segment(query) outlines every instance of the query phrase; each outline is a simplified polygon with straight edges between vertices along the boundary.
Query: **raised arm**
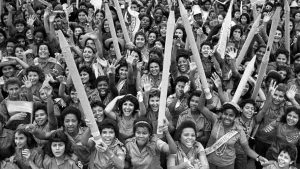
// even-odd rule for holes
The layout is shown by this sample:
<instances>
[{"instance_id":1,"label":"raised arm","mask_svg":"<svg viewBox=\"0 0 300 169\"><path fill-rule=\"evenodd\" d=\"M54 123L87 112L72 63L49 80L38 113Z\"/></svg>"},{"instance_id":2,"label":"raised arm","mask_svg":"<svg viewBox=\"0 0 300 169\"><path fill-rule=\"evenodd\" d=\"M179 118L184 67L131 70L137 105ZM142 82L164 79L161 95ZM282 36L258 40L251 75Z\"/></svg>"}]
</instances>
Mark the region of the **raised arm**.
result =
<instances>
[{"instance_id":1,"label":"raised arm","mask_svg":"<svg viewBox=\"0 0 300 169\"><path fill-rule=\"evenodd\" d=\"M205 96L203 91L200 98L199 106L198 104L198 109L208 120L212 122L213 125L216 121L217 121L218 117L215 113L211 112L206 106L205 108Z\"/></svg>"},{"instance_id":2,"label":"raised arm","mask_svg":"<svg viewBox=\"0 0 300 169\"><path fill-rule=\"evenodd\" d=\"M118 100L124 97L124 95L120 96L118 96L113 99L106 107L104 111L107 116L115 120L117 119L117 116L113 110L115 107Z\"/></svg>"},{"instance_id":3,"label":"raised arm","mask_svg":"<svg viewBox=\"0 0 300 169\"><path fill-rule=\"evenodd\" d=\"M52 91L53 90L49 91L47 101L47 107L48 119L49 127L50 131L55 130L58 128L58 123L56 118L54 114L54 105L53 100L51 96Z\"/></svg>"}]
</instances>

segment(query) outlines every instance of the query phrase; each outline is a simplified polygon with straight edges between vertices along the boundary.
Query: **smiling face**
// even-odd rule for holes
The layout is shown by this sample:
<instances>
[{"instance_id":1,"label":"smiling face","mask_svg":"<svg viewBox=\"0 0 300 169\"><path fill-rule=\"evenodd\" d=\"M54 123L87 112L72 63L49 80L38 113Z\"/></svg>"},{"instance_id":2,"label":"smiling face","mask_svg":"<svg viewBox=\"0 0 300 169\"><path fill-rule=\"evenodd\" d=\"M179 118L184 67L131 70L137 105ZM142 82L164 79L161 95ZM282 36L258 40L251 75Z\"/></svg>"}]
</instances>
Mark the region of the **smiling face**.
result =
<instances>
[{"instance_id":1,"label":"smiling face","mask_svg":"<svg viewBox=\"0 0 300 169\"><path fill-rule=\"evenodd\" d=\"M31 72L33 71L29 72L28 73L28 80L30 80L31 81L33 85L37 84L39 80L39 76L37 72Z\"/></svg>"},{"instance_id":2,"label":"smiling face","mask_svg":"<svg viewBox=\"0 0 300 169\"><path fill-rule=\"evenodd\" d=\"M177 98L179 98L184 95L184 88L186 84L187 83L182 82L178 81L180 82L177 82L175 89Z\"/></svg>"},{"instance_id":3,"label":"smiling face","mask_svg":"<svg viewBox=\"0 0 300 169\"><path fill-rule=\"evenodd\" d=\"M146 28L150 26L150 18L146 16L144 16L141 21L141 28Z\"/></svg>"},{"instance_id":4,"label":"smiling face","mask_svg":"<svg viewBox=\"0 0 300 169\"><path fill-rule=\"evenodd\" d=\"M110 145L112 144L115 138L115 131L111 128L104 128L103 130L102 128L101 135L101 136L105 144L109 146Z\"/></svg>"},{"instance_id":5,"label":"smiling face","mask_svg":"<svg viewBox=\"0 0 300 169\"><path fill-rule=\"evenodd\" d=\"M107 82L105 81L99 81L97 85L97 88L100 95L101 96L103 97L107 95L109 87Z\"/></svg>"},{"instance_id":6,"label":"smiling face","mask_svg":"<svg viewBox=\"0 0 300 169\"><path fill-rule=\"evenodd\" d=\"M127 117L132 115L134 110L134 104L130 101L129 100L125 101L122 105L122 109L123 115Z\"/></svg>"},{"instance_id":7,"label":"smiling face","mask_svg":"<svg viewBox=\"0 0 300 169\"><path fill-rule=\"evenodd\" d=\"M45 111L46 110L40 109L35 112L35 117L34 117L35 119L35 123L36 121L37 125L42 126L47 122L47 117L48 117Z\"/></svg>"},{"instance_id":8,"label":"smiling face","mask_svg":"<svg viewBox=\"0 0 300 169\"><path fill-rule=\"evenodd\" d=\"M160 98L158 96L154 96L154 97L149 98L149 105L152 111L154 112L158 112L159 108Z\"/></svg>"},{"instance_id":9,"label":"smiling face","mask_svg":"<svg viewBox=\"0 0 300 169\"><path fill-rule=\"evenodd\" d=\"M38 52L39 58L44 59L48 58L50 55L50 53L47 45L40 45L39 48Z\"/></svg>"},{"instance_id":10,"label":"smiling face","mask_svg":"<svg viewBox=\"0 0 300 169\"><path fill-rule=\"evenodd\" d=\"M180 57L178 60L178 70L182 73L184 73L188 71L189 67L189 63L187 59L183 57Z\"/></svg>"},{"instance_id":11,"label":"smiling face","mask_svg":"<svg viewBox=\"0 0 300 169\"><path fill-rule=\"evenodd\" d=\"M212 48L208 45L203 45L201 49L201 52L204 57L208 57L210 53L211 49Z\"/></svg>"},{"instance_id":12,"label":"smiling face","mask_svg":"<svg viewBox=\"0 0 300 169\"><path fill-rule=\"evenodd\" d=\"M155 76L159 75L160 71L160 68L158 63L154 62L153 62L151 63L150 63L149 67L149 71L151 75Z\"/></svg>"},{"instance_id":13,"label":"smiling face","mask_svg":"<svg viewBox=\"0 0 300 169\"><path fill-rule=\"evenodd\" d=\"M184 128L182 131L180 138L180 142L186 147L188 148L192 148L195 142L196 138L196 134L194 129L192 128Z\"/></svg>"},{"instance_id":14,"label":"smiling face","mask_svg":"<svg viewBox=\"0 0 300 169\"><path fill-rule=\"evenodd\" d=\"M282 151L282 153L281 151L278 157L278 164L280 168L289 168L289 167L293 162L291 159L290 155L286 152Z\"/></svg>"},{"instance_id":15,"label":"smiling face","mask_svg":"<svg viewBox=\"0 0 300 169\"><path fill-rule=\"evenodd\" d=\"M87 72L83 71L81 71L80 74L81 79L83 84L85 84L89 82L89 74Z\"/></svg>"},{"instance_id":16,"label":"smiling face","mask_svg":"<svg viewBox=\"0 0 300 169\"><path fill-rule=\"evenodd\" d=\"M136 40L135 38L135 43L138 48L143 48L145 45L145 37L142 35L137 35Z\"/></svg>"},{"instance_id":17,"label":"smiling face","mask_svg":"<svg viewBox=\"0 0 300 169\"><path fill-rule=\"evenodd\" d=\"M148 39L149 44L153 44L156 39L156 34L152 32L152 33L149 34Z\"/></svg>"},{"instance_id":18,"label":"smiling face","mask_svg":"<svg viewBox=\"0 0 300 169\"><path fill-rule=\"evenodd\" d=\"M120 79L126 79L127 77L128 72L128 68L125 66L124 66L120 68L119 71L119 75Z\"/></svg>"},{"instance_id":19,"label":"smiling face","mask_svg":"<svg viewBox=\"0 0 300 169\"><path fill-rule=\"evenodd\" d=\"M74 114L67 114L64 119L64 127L67 132L68 133L72 135L77 132L79 124L79 122L77 118Z\"/></svg>"},{"instance_id":20,"label":"smiling face","mask_svg":"<svg viewBox=\"0 0 300 169\"><path fill-rule=\"evenodd\" d=\"M84 61L87 63L89 63L93 61L94 59L94 54L92 49L88 47L86 47L85 49L84 47L83 55Z\"/></svg>"},{"instance_id":21,"label":"smiling face","mask_svg":"<svg viewBox=\"0 0 300 169\"><path fill-rule=\"evenodd\" d=\"M65 149L65 143L63 142L52 142L51 145L51 149L54 156L54 157L59 158L57 157L62 157L64 155Z\"/></svg>"},{"instance_id":22,"label":"smiling face","mask_svg":"<svg viewBox=\"0 0 300 169\"><path fill-rule=\"evenodd\" d=\"M274 42L277 43L281 40L282 36L282 32L280 30L276 30L276 32L274 38Z\"/></svg>"},{"instance_id":23,"label":"smiling face","mask_svg":"<svg viewBox=\"0 0 300 169\"><path fill-rule=\"evenodd\" d=\"M137 127L135 134L136 140L138 146L143 146L147 144L149 140L150 136L150 132L147 127Z\"/></svg>"},{"instance_id":24,"label":"smiling face","mask_svg":"<svg viewBox=\"0 0 300 169\"><path fill-rule=\"evenodd\" d=\"M79 14L78 12L78 19L80 23L82 23L86 22L86 18L87 16L84 12L80 12Z\"/></svg>"},{"instance_id":25,"label":"smiling face","mask_svg":"<svg viewBox=\"0 0 300 169\"><path fill-rule=\"evenodd\" d=\"M104 118L104 111L103 107L99 106L96 106L92 108L93 113L94 117L97 122L102 122Z\"/></svg>"},{"instance_id":26,"label":"smiling face","mask_svg":"<svg viewBox=\"0 0 300 169\"><path fill-rule=\"evenodd\" d=\"M183 37L183 31L180 29L176 29L175 34L178 38L182 39Z\"/></svg>"},{"instance_id":27,"label":"smiling face","mask_svg":"<svg viewBox=\"0 0 300 169\"><path fill-rule=\"evenodd\" d=\"M222 114L221 119L222 117L222 121L224 126L228 126L228 127L233 125L235 117L236 117L235 113L233 109L226 109Z\"/></svg>"},{"instance_id":28,"label":"smiling face","mask_svg":"<svg viewBox=\"0 0 300 169\"><path fill-rule=\"evenodd\" d=\"M15 68L13 66L9 65L5 66L2 68L2 70L3 76L8 78L14 76L15 72Z\"/></svg>"},{"instance_id":29,"label":"smiling face","mask_svg":"<svg viewBox=\"0 0 300 169\"><path fill-rule=\"evenodd\" d=\"M280 104L285 100L284 93L283 91L276 90L273 96L273 99L272 100L275 105L279 105Z\"/></svg>"},{"instance_id":30,"label":"smiling face","mask_svg":"<svg viewBox=\"0 0 300 169\"><path fill-rule=\"evenodd\" d=\"M253 117L255 110L255 109L254 105L250 103L246 103L243 108L242 111L242 116L246 118L247 119L251 119Z\"/></svg>"},{"instance_id":31,"label":"smiling face","mask_svg":"<svg viewBox=\"0 0 300 169\"><path fill-rule=\"evenodd\" d=\"M287 58L285 54L279 54L276 59L276 63L279 65L285 65L287 62Z\"/></svg>"},{"instance_id":32,"label":"smiling face","mask_svg":"<svg viewBox=\"0 0 300 169\"><path fill-rule=\"evenodd\" d=\"M189 104L191 105L189 105L192 112L194 112L198 110L198 106L200 101L200 97L196 96L192 96L192 97Z\"/></svg>"},{"instance_id":33,"label":"smiling face","mask_svg":"<svg viewBox=\"0 0 300 169\"><path fill-rule=\"evenodd\" d=\"M23 134L21 134L17 132L15 134L14 142L15 140L16 148L20 149L23 148L25 148L27 145L27 137Z\"/></svg>"},{"instance_id":34,"label":"smiling face","mask_svg":"<svg viewBox=\"0 0 300 169\"><path fill-rule=\"evenodd\" d=\"M297 115L294 111L290 111L292 112L289 112L286 116L287 125L292 126L294 126L298 123L299 119L298 113Z\"/></svg>"}]
</instances>

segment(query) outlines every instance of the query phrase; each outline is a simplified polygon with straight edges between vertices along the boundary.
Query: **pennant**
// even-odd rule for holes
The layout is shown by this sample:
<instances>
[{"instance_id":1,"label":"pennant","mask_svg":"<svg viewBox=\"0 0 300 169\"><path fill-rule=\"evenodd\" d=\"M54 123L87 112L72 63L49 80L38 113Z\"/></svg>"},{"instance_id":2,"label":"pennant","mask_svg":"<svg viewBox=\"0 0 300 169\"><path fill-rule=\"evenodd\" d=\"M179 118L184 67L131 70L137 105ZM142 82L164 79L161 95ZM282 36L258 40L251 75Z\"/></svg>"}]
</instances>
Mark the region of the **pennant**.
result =
<instances>
[{"instance_id":1,"label":"pennant","mask_svg":"<svg viewBox=\"0 0 300 169\"><path fill-rule=\"evenodd\" d=\"M7 111L11 113L16 112L21 112L32 113L33 111L33 102L23 101L13 101L7 100L6 105L7 107Z\"/></svg>"}]
</instances>

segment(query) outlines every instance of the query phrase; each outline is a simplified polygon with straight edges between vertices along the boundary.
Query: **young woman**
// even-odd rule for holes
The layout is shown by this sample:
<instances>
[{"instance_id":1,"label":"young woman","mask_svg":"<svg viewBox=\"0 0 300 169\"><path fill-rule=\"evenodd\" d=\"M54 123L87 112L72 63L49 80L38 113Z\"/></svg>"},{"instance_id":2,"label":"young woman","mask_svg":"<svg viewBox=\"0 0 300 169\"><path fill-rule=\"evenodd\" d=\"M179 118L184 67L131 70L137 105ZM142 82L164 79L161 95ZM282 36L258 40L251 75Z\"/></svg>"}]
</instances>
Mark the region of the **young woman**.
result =
<instances>
[{"instance_id":1,"label":"young woman","mask_svg":"<svg viewBox=\"0 0 300 169\"><path fill-rule=\"evenodd\" d=\"M79 169L79 167L77 166L75 161L71 159L72 153L72 145L69 140L67 135L61 130L59 130L52 133L47 144L45 148L45 156L43 161L43 165L44 169L55 169L59 168L74 169Z\"/></svg>"},{"instance_id":2,"label":"young woman","mask_svg":"<svg viewBox=\"0 0 300 169\"><path fill-rule=\"evenodd\" d=\"M207 142L209 138L209 136L211 129L211 125L210 121L208 121L198 109L198 105L200 101L201 92L197 91L193 91L195 92L192 92L188 99L188 106L189 108L180 114L177 123L176 128L178 129L180 125L186 121L190 121L194 123L196 127L195 133L196 141L202 143L200 144L206 145Z\"/></svg>"},{"instance_id":3,"label":"young woman","mask_svg":"<svg viewBox=\"0 0 300 169\"><path fill-rule=\"evenodd\" d=\"M43 154L37 149L37 144L32 134L27 131L26 131L24 126L19 126L14 135L15 150L15 154L13 159L20 169L37 169L42 167Z\"/></svg>"},{"instance_id":4,"label":"young woman","mask_svg":"<svg viewBox=\"0 0 300 169\"><path fill-rule=\"evenodd\" d=\"M269 148L273 143L273 141L276 137L276 130L273 129L274 124L276 124L276 121L280 121L280 120L284 114L285 114L284 109L286 105L285 98L286 88L283 84L279 84L277 88L275 83L272 80L271 82L268 95L260 114L259 113L256 117L257 122L261 124L260 125L256 134L256 143L255 150L260 154L264 156L265 156L267 151ZM257 164L256 164L258 168L261 165Z\"/></svg>"},{"instance_id":5,"label":"young woman","mask_svg":"<svg viewBox=\"0 0 300 169\"><path fill-rule=\"evenodd\" d=\"M148 74L144 74L141 78L141 88L145 88L144 87L146 83L144 82L148 80L151 82L151 88L159 88L161 84L162 76L162 69L161 60L157 59L150 59L148 63Z\"/></svg>"},{"instance_id":6,"label":"young woman","mask_svg":"<svg viewBox=\"0 0 300 169\"><path fill-rule=\"evenodd\" d=\"M222 112L220 117L216 114L208 110L204 105L204 94L202 97L203 101L199 104L199 108L206 118L211 121L212 125L212 130L207 146L206 153L209 163L211 169L226 168L234 169L235 165L236 149L235 144L239 143L247 155L252 158L263 163L268 161L265 158L259 155L249 147L248 141L245 133L242 127L235 122L236 117L240 114L240 110L239 106L234 103L228 102L224 103L222 107Z\"/></svg>"},{"instance_id":7,"label":"young woman","mask_svg":"<svg viewBox=\"0 0 300 169\"><path fill-rule=\"evenodd\" d=\"M86 93L90 102L97 101L97 100L100 101L100 98L98 90L96 89L95 82L96 79L93 71L92 68L85 66L84 66L79 69L79 73L81 77L81 80L85 88Z\"/></svg>"},{"instance_id":8,"label":"young woman","mask_svg":"<svg viewBox=\"0 0 300 169\"><path fill-rule=\"evenodd\" d=\"M37 66L31 66L27 68L25 72L25 76L27 76L27 78L31 81L32 85L31 90L32 94L38 98L39 98L40 95L39 92L45 79L45 75L41 69Z\"/></svg>"},{"instance_id":9,"label":"young woman","mask_svg":"<svg viewBox=\"0 0 300 169\"><path fill-rule=\"evenodd\" d=\"M163 133L167 140L168 144L163 141L151 132L153 131L151 123L147 118L140 118L135 120L133 129L134 133L134 137L127 140L125 144L127 152L126 163L125 167L131 167L134 169L161 169L160 162L160 152L175 154L176 152L176 146L170 134L166 123L159 129Z\"/></svg>"},{"instance_id":10,"label":"young woman","mask_svg":"<svg viewBox=\"0 0 300 169\"><path fill-rule=\"evenodd\" d=\"M281 118L280 122L278 122L271 127L273 128L268 129L267 132L273 130L277 131L276 132L276 137L272 143L266 154L266 157L270 160L276 160L282 148L288 145L292 147L293 149L297 149L296 145L297 146L299 142L300 136L300 110L295 107L288 107L285 111L285 115Z\"/></svg>"},{"instance_id":11,"label":"young woman","mask_svg":"<svg viewBox=\"0 0 300 169\"><path fill-rule=\"evenodd\" d=\"M111 168L122 169L124 168L126 151L125 150L124 144L119 141L118 139L119 133L119 129L117 124L114 120L110 119L106 119L100 123L99 128L102 140L103 141L92 141L90 138L88 142L84 142L83 144L87 144L87 146L93 149L91 153L91 155L89 165L89 169L107 168Z\"/></svg>"},{"instance_id":12,"label":"young woman","mask_svg":"<svg viewBox=\"0 0 300 169\"><path fill-rule=\"evenodd\" d=\"M113 119L117 121L120 133L119 140L124 141L128 138L132 136L134 134L133 130L134 120L144 115L145 113L145 107L142 100L138 100L137 98L132 95L125 95L121 96L118 96L107 105L105 109L105 113L108 117ZM118 106L118 111L120 112L115 112L113 111L116 105Z\"/></svg>"},{"instance_id":13,"label":"young woman","mask_svg":"<svg viewBox=\"0 0 300 169\"><path fill-rule=\"evenodd\" d=\"M196 129L195 123L191 121L187 120L188 121L183 121L178 127L175 134L176 140L177 150L176 154L170 154L168 160L168 169L185 168L195 168L208 169L209 167L204 148L200 142L196 141L197 134Z\"/></svg>"}]
</instances>

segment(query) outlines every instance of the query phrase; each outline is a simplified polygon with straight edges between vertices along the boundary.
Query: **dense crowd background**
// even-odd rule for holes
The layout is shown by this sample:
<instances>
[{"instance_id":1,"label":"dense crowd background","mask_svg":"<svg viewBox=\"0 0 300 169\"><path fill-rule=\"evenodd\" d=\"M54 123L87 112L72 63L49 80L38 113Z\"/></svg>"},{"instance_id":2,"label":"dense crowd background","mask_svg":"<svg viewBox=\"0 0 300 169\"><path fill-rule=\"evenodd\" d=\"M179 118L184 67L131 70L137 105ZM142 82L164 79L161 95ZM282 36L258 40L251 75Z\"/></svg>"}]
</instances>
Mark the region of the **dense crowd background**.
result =
<instances>
[{"instance_id":1,"label":"dense crowd background","mask_svg":"<svg viewBox=\"0 0 300 169\"><path fill-rule=\"evenodd\" d=\"M233 0L231 7L231 0L182 0L192 30L187 30L179 8L180 3L176 1L158 0L119 0L117 6L114 1L86 0L0 0L0 57L0 169L119 169L123 168L144 169L166 168L171 169L293 169L297 167L300 130L300 37L300 0ZM191 49L191 43L196 43L210 92L203 89L203 80ZM254 56L254 68L248 81L241 91L237 89L244 72ZM91 130L93 122L87 117L88 106L92 109L102 140L92 137ZM90 105L84 105L80 101L78 90L73 84L82 83ZM67 57L74 58L81 81L71 80L77 70L69 70L66 61ZM61 31L67 40L72 53L70 54L61 49L57 31ZM246 48L241 64L236 64L236 60L249 36L253 36ZM164 53L171 50L170 71L164 72L163 62L167 60ZM253 96L256 80L260 75L264 76L259 94ZM175 25L167 23L171 11L175 12ZM159 110L162 99L167 99L165 113ZM187 31L192 31L196 42L192 42L187 37ZM173 35L173 42L166 45L166 37ZM238 91L241 95L236 102L231 100ZM224 22L230 22L230 31L224 28ZM268 63L264 63L265 53L270 53ZM251 30L254 22L258 17L258 26ZM166 32L169 26L174 26L174 32ZM162 84L168 84L167 90L161 91ZM116 13L119 5L121 9L122 17ZM167 98L161 98L161 92L167 93ZM275 10L280 10L279 17L275 17ZM266 72L261 73L260 68L266 66ZM126 32L121 25L124 20L126 25ZM169 74L169 78L163 79L163 73ZM266 45L274 37L270 47ZM221 38L227 32L229 37ZM158 120L162 112L164 118ZM126 39L127 31L130 39ZM224 51L218 49L225 47ZM273 33L271 27L275 28Z\"/></svg>"}]
</instances>

